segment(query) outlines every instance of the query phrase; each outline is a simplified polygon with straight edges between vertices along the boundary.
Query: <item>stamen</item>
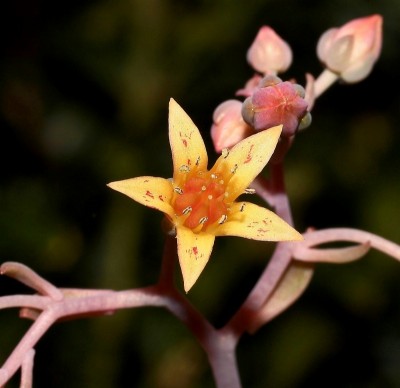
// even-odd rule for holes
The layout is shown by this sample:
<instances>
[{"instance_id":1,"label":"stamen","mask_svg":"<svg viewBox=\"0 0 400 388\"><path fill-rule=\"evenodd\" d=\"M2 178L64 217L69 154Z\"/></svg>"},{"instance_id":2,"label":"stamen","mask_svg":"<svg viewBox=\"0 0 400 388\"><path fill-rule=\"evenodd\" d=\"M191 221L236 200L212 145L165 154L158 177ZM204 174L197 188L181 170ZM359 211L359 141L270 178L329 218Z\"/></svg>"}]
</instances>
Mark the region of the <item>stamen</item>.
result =
<instances>
[{"instance_id":1,"label":"stamen","mask_svg":"<svg viewBox=\"0 0 400 388\"><path fill-rule=\"evenodd\" d=\"M186 207L182 212L182 214L186 215L192 211L192 207L190 206Z\"/></svg>"},{"instance_id":2,"label":"stamen","mask_svg":"<svg viewBox=\"0 0 400 388\"><path fill-rule=\"evenodd\" d=\"M220 218L218 222L219 224L223 224L225 221L226 223L227 217L228 219L227 215L223 214Z\"/></svg>"},{"instance_id":3,"label":"stamen","mask_svg":"<svg viewBox=\"0 0 400 388\"><path fill-rule=\"evenodd\" d=\"M244 194L255 194L256 190L254 189L248 188L244 190Z\"/></svg>"},{"instance_id":4,"label":"stamen","mask_svg":"<svg viewBox=\"0 0 400 388\"><path fill-rule=\"evenodd\" d=\"M187 173L190 172L190 167L187 165L182 165L179 169L180 173L181 172Z\"/></svg>"},{"instance_id":5,"label":"stamen","mask_svg":"<svg viewBox=\"0 0 400 388\"><path fill-rule=\"evenodd\" d=\"M242 203L240 208L240 212L243 212L246 205L245 203Z\"/></svg>"},{"instance_id":6,"label":"stamen","mask_svg":"<svg viewBox=\"0 0 400 388\"><path fill-rule=\"evenodd\" d=\"M208 221L208 217L206 216L201 218L200 217L199 224L203 224L207 222Z\"/></svg>"},{"instance_id":7,"label":"stamen","mask_svg":"<svg viewBox=\"0 0 400 388\"><path fill-rule=\"evenodd\" d=\"M237 171L238 166L236 163L232 169L231 170L232 175L233 174Z\"/></svg>"},{"instance_id":8,"label":"stamen","mask_svg":"<svg viewBox=\"0 0 400 388\"><path fill-rule=\"evenodd\" d=\"M177 187L175 187L174 190L175 192L181 195L183 194L183 190L181 188Z\"/></svg>"},{"instance_id":9,"label":"stamen","mask_svg":"<svg viewBox=\"0 0 400 388\"><path fill-rule=\"evenodd\" d=\"M229 150L227 148L223 148L225 149L222 149L222 154L223 158L227 159L225 158L227 158L229 154Z\"/></svg>"},{"instance_id":10,"label":"stamen","mask_svg":"<svg viewBox=\"0 0 400 388\"><path fill-rule=\"evenodd\" d=\"M174 213L178 220L177 224L182 225L190 229L195 233L200 233L208 228L214 228L223 223L229 218L229 210L226 202L229 196L226 190L226 182L232 177L228 174L225 179L225 171L222 172L214 170L211 172L204 170L204 174L200 176L198 168L194 167L194 158L191 163L179 165L182 171L186 170L185 166L191 167L189 175L181 175L181 179L185 178L184 182L176 181L171 185L174 192L173 205ZM235 164L231 163L228 170Z\"/></svg>"}]
</instances>

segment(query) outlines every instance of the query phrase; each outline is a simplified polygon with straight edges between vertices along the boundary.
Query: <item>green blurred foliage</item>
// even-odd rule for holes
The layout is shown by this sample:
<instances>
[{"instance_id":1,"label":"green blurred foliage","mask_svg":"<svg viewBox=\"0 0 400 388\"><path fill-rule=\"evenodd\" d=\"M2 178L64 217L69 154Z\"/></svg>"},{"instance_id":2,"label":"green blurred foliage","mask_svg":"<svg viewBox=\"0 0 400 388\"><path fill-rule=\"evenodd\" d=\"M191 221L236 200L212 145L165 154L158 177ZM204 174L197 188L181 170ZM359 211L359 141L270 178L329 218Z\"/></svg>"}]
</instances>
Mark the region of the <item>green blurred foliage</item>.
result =
<instances>
[{"instance_id":1,"label":"green blurred foliage","mask_svg":"<svg viewBox=\"0 0 400 388\"><path fill-rule=\"evenodd\" d=\"M380 12L384 17L384 41L382 57L368 79L356 85L336 85L315 104L312 126L299 135L287 159L287 183L297 227L302 231L307 227L346 226L369 230L400 243L400 163L398 46L400 9L396 0L313 1L275 0L236 2L225 0L116 0L64 1L17 0L4 2L1 16L0 109L0 259L24 262L59 286L121 289L149 285L157 280L163 243L160 214L144 208L106 188L106 182L146 174L169 177L172 170L167 134L167 103L172 95L200 127L211 152L209 131L213 109L234 94L253 73L245 60L246 51L262 24L270 25L293 47L295 62L285 76L303 83L305 71L317 75L322 70L315 55L315 45L322 31L357 17ZM400 265L375 251L361 261L344 266L319 265L312 285L296 305L252 336L245 336L237 350L244 387L305 387L313 384L328 387L398 387L400 383ZM35 386L80 387L203 387L214 386L205 356L185 327L163 310L149 308L119 312L115 316L57 324L37 346ZM273 248L271 244L229 238L217 240L213 259L188 297L217 325L222 325L238 307L258 277ZM11 312L2 312L0 319L0 356L3 361L28 325ZM2 294L28 291L6 278L0 281ZM16 378L10 386L18 386Z\"/></svg>"}]
</instances>

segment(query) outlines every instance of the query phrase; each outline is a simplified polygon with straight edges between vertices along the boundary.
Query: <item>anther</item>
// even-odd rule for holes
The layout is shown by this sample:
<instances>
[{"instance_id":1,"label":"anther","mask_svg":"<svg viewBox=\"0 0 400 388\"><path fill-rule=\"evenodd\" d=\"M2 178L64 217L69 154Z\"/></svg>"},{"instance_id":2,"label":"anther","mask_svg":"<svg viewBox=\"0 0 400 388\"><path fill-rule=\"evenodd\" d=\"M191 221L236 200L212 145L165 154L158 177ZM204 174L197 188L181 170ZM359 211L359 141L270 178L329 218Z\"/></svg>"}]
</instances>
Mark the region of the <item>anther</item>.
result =
<instances>
[{"instance_id":1,"label":"anther","mask_svg":"<svg viewBox=\"0 0 400 388\"><path fill-rule=\"evenodd\" d=\"M228 219L227 214L226 216L225 214L221 216L218 222L219 224L223 224L225 221L226 223L227 217Z\"/></svg>"},{"instance_id":2,"label":"anther","mask_svg":"<svg viewBox=\"0 0 400 388\"><path fill-rule=\"evenodd\" d=\"M201 188L202 191L206 191L206 189L207 189L205 185L204 184Z\"/></svg>"},{"instance_id":3,"label":"anther","mask_svg":"<svg viewBox=\"0 0 400 388\"><path fill-rule=\"evenodd\" d=\"M211 200L212 200L213 196L212 195L208 195L208 199Z\"/></svg>"},{"instance_id":4,"label":"anther","mask_svg":"<svg viewBox=\"0 0 400 388\"><path fill-rule=\"evenodd\" d=\"M177 187L175 187L174 190L175 192L181 195L183 194L183 190L181 188Z\"/></svg>"},{"instance_id":5,"label":"anther","mask_svg":"<svg viewBox=\"0 0 400 388\"><path fill-rule=\"evenodd\" d=\"M229 150L226 148L222 149L222 152L221 152L224 159L225 159L227 158L229 154Z\"/></svg>"},{"instance_id":6,"label":"anther","mask_svg":"<svg viewBox=\"0 0 400 388\"><path fill-rule=\"evenodd\" d=\"M231 170L232 175L233 174L237 171L238 166L236 163L232 169Z\"/></svg>"},{"instance_id":7,"label":"anther","mask_svg":"<svg viewBox=\"0 0 400 388\"><path fill-rule=\"evenodd\" d=\"M186 215L192 211L192 207L190 206L186 207L184 210L183 208L182 214L185 215Z\"/></svg>"},{"instance_id":8,"label":"anther","mask_svg":"<svg viewBox=\"0 0 400 388\"><path fill-rule=\"evenodd\" d=\"M190 172L190 167L187 165L182 165L179 169L180 173L181 172L187 173Z\"/></svg>"},{"instance_id":9,"label":"anther","mask_svg":"<svg viewBox=\"0 0 400 388\"><path fill-rule=\"evenodd\" d=\"M213 179L217 179L217 175L213 173L211 175L212 180Z\"/></svg>"},{"instance_id":10,"label":"anther","mask_svg":"<svg viewBox=\"0 0 400 388\"><path fill-rule=\"evenodd\" d=\"M203 224L207 222L208 221L208 217L205 216L205 217L200 218L199 223L199 224Z\"/></svg>"},{"instance_id":11,"label":"anther","mask_svg":"<svg viewBox=\"0 0 400 388\"><path fill-rule=\"evenodd\" d=\"M240 208L240 212L243 212L246 204L244 203L242 203Z\"/></svg>"},{"instance_id":12,"label":"anther","mask_svg":"<svg viewBox=\"0 0 400 388\"><path fill-rule=\"evenodd\" d=\"M257 191L254 189L248 188L244 190L244 194L253 194Z\"/></svg>"},{"instance_id":13,"label":"anther","mask_svg":"<svg viewBox=\"0 0 400 388\"><path fill-rule=\"evenodd\" d=\"M224 180L221 179L219 182L220 185L224 185Z\"/></svg>"}]
</instances>

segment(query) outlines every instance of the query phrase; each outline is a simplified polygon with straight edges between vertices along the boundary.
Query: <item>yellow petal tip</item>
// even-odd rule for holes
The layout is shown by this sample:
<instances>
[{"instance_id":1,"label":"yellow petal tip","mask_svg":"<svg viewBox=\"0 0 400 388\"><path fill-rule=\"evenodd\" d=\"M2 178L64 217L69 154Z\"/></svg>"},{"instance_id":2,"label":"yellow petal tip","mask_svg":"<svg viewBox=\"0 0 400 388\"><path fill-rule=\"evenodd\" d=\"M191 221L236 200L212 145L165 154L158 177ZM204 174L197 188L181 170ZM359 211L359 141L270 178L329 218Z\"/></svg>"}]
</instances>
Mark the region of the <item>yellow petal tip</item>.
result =
<instances>
[{"instance_id":1,"label":"yellow petal tip","mask_svg":"<svg viewBox=\"0 0 400 388\"><path fill-rule=\"evenodd\" d=\"M195 283L204 269L210 257L215 238L215 235L201 233L199 234L195 234L189 229L178 227L177 230L178 253L179 261L183 278L185 292L189 291Z\"/></svg>"},{"instance_id":2,"label":"yellow petal tip","mask_svg":"<svg viewBox=\"0 0 400 388\"><path fill-rule=\"evenodd\" d=\"M114 190L117 190L118 185L118 181L114 181L114 182L107 183L106 186Z\"/></svg>"}]
</instances>

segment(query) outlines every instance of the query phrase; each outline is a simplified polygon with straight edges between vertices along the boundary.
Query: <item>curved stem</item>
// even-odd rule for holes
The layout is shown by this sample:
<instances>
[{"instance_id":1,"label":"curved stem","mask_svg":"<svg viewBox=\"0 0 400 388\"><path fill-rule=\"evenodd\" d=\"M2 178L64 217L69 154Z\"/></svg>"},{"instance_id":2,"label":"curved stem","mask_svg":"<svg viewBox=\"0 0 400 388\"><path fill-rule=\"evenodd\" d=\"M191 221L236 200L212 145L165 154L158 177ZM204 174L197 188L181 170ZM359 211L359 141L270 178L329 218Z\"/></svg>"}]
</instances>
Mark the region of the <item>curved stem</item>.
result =
<instances>
[{"instance_id":1,"label":"curved stem","mask_svg":"<svg viewBox=\"0 0 400 388\"><path fill-rule=\"evenodd\" d=\"M183 322L196 338L206 353L211 367L217 388L241 388L240 378L237 366L235 351L238 337L229 332L217 331L201 313L178 291L174 288L173 281L174 266L176 259L176 239L170 236L167 236L165 243L161 272L158 285L156 287L165 297L165 307L180 320Z\"/></svg>"},{"instance_id":2,"label":"curved stem","mask_svg":"<svg viewBox=\"0 0 400 388\"><path fill-rule=\"evenodd\" d=\"M24 361L27 353L31 350L52 325L56 319L52 311L45 311L40 316L31 326L25 334L24 336L3 365L1 369L0 378L0 386L3 386L13 374L17 371Z\"/></svg>"},{"instance_id":3,"label":"curved stem","mask_svg":"<svg viewBox=\"0 0 400 388\"><path fill-rule=\"evenodd\" d=\"M146 306L159 306L167 309L183 322L198 340L208 356L218 388L240 388L241 385L236 363L235 352L237 337L229 332L217 331L200 312L195 309L185 297L174 288L170 282L172 278L172 271L170 266L165 266L164 271L164 281L155 286L139 289L122 291L98 290L58 289L64 298L60 301L56 301L46 296L19 295L3 297L0 301L4 307L25 307L37 311L36 319L10 355L0 370L0 386L4 385L27 360L26 356L34 347L41 338L56 321L67 318L79 318L93 315L100 312L112 312L119 309ZM174 255L174 239L168 239L164 259L167 263ZM24 368L27 374L28 363ZM27 376L25 380L30 381Z\"/></svg>"},{"instance_id":4,"label":"curved stem","mask_svg":"<svg viewBox=\"0 0 400 388\"><path fill-rule=\"evenodd\" d=\"M400 261L400 245L394 243L388 240L369 232L359 230L350 228L331 228L326 230L310 231L304 233L304 241L299 246L300 250L302 245L312 246L329 242L346 241L354 242L362 244L368 242L369 242L371 247L389 255Z\"/></svg>"},{"instance_id":5,"label":"curved stem","mask_svg":"<svg viewBox=\"0 0 400 388\"><path fill-rule=\"evenodd\" d=\"M118 292L110 291L99 291L98 294L92 294L67 298L60 301L55 301L47 297L40 297L44 300L48 300L48 304L30 327L3 365L0 371L0 386L3 386L15 373L20 368L24 361L27 353L34 347L41 338L54 323L61 318L66 317L78 317L101 311L112 311L117 309L133 307L148 306L166 306L166 301L165 297L155 294L153 286L145 289L131 290ZM32 295L18 296L27 300L21 300L21 306L30 306L37 307L37 304L32 304Z\"/></svg>"},{"instance_id":6,"label":"curved stem","mask_svg":"<svg viewBox=\"0 0 400 388\"><path fill-rule=\"evenodd\" d=\"M237 367L235 351L238 338L234 333L228 330L216 330L202 314L197 310L190 303L184 296L175 289L166 294L168 298L166 302L165 307L186 325L196 338L206 353L218 388L241 388L240 378Z\"/></svg>"},{"instance_id":7,"label":"curved stem","mask_svg":"<svg viewBox=\"0 0 400 388\"><path fill-rule=\"evenodd\" d=\"M272 293L290 264L292 259L292 249L290 243L281 242L277 244L276 248L270 260L256 284L240 308L227 324L225 327L231 329L238 337L245 331L246 331L253 316L262 306Z\"/></svg>"},{"instance_id":8,"label":"curved stem","mask_svg":"<svg viewBox=\"0 0 400 388\"><path fill-rule=\"evenodd\" d=\"M256 311L260 309L265 301L272 293L290 264L292 259L292 255L293 243L287 242L279 242L268 264L259 279L243 304L237 312L227 324L226 328L231 330L239 336L248 326L249 322ZM280 162L271 165L271 174L269 183L267 187L259 193L264 199L268 198L274 207L277 214L287 222L293 226L293 221L289 201L285 189L283 168L283 164ZM262 180L257 182L262 185Z\"/></svg>"},{"instance_id":9,"label":"curved stem","mask_svg":"<svg viewBox=\"0 0 400 388\"><path fill-rule=\"evenodd\" d=\"M0 267L0 275L6 275L15 279L29 287L35 290L39 293L50 297L55 300L62 300L63 296L61 292L56 287L46 280L39 275L30 268L23 264L16 262L4 262Z\"/></svg>"}]
</instances>

